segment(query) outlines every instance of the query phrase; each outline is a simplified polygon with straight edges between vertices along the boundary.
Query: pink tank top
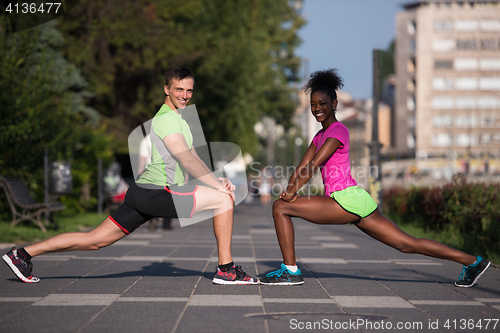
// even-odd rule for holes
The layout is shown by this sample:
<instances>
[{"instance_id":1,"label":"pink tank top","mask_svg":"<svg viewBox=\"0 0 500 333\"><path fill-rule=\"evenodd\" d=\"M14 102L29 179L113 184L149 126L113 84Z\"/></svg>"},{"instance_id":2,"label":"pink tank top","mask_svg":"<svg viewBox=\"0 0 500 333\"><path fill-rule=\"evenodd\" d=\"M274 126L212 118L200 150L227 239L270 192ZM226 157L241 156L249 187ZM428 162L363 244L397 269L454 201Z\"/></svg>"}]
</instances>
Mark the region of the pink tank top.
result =
<instances>
[{"instance_id":1,"label":"pink tank top","mask_svg":"<svg viewBox=\"0 0 500 333\"><path fill-rule=\"evenodd\" d=\"M346 126L337 121L329 126L326 130L321 129L314 137L312 141L316 148L316 153L322 146L328 137L334 138L340 141L341 144L334 154L322 164L320 168L325 189L325 195L329 196L334 192L339 191L351 186L356 186L357 182L353 179L351 175L349 153L349 132Z\"/></svg>"}]
</instances>

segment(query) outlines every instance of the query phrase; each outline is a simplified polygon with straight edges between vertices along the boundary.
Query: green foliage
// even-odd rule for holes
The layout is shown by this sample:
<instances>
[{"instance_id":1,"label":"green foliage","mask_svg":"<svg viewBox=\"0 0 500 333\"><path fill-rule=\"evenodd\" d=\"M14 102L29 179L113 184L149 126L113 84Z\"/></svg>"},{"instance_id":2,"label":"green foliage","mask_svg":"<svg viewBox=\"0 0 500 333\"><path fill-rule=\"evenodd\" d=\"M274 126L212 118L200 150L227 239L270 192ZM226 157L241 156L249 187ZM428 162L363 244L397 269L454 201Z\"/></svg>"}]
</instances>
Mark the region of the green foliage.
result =
<instances>
[{"instance_id":1,"label":"green foliage","mask_svg":"<svg viewBox=\"0 0 500 333\"><path fill-rule=\"evenodd\" d=\"M304 22L289 6L287 0L242 0L234 1L216 0L212 1L190 0L179 1L167 0L124 0L118 7L102 2L83 0L62 19L60 25L66 36L65 52L70 60L81 68L95 94L91 104L108 118L110 131L120 143L122 153L128 153L126 140L131 129L150 119L163 102L164 71L172 66L184 65L192 69L195 75L195 93L192 102L197 106L204 129L207 141L228 141L237 143L245 151L254 152L257 141L252 127L264 113L280 119L287 126L295 108L288 82L296 80L300 61L292 52L299 42L296 32Z\"/></svg>"},{"instance_id":2,"label":"green foliage","mask_svg":"<svg viewBox=\"0 0 500 333\"><path fill-rule=\"evenodd\" d=\"M410 221L431 232L444 233L459 233L461 238L460 248L466 252L479 254L487 257L500 254L500 206L498 202L500 195L500 184L487 185L483 184L470 184L463 182L457 182L442 187L402 189L397 187L389 190L384 194L384 201L385 207L389 213L401 220Z\"/></svg>"},{"instance_id":3,"label":"green foliage","mask_svg":"<svg viewBox=\"0 0 500 333\"><path fill-rule=\"evenodd\" d=\"M109 161L112 153L110 139L105 136L103 128L98 128L99 116L96 110L86 106L86 99L92 94L86 89L87 83L76 67L67 62L59 49L64 39L55 26L55 22L50 22L41 26L17 33L10 34L0 29L0 62L2 66L0 73L0 144L2 151L0 158L1 175L12 177L21 177L25 179L38 200L43 200L43 156L45 147L49 150L50 160L67 160L72 162L75 189L73 201L80 196L80 187L83 182L89 181L90 175L95 174L97 167L97 158L102 157ZM70 205L71 197L61 198ZM75 202L75 208L81 208L81 204Z\"/></svg>"}]
</instances>

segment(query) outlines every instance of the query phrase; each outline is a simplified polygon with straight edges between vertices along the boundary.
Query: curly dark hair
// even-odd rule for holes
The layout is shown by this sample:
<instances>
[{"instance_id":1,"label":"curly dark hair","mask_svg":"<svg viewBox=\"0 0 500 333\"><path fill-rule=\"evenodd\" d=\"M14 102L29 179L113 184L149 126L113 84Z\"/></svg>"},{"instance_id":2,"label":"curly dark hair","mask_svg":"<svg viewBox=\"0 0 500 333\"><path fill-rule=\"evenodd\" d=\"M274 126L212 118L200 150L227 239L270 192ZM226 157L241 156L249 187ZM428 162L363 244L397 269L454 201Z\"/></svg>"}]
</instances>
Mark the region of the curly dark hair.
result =
<instances>
[{"instance_id":1,"label":"curly dark hair","mask_svg":"<svg viewBox=\"0 0 500 333\"><path fill-rule=\"evenodd\" d=\"M309 80L303 88L306 93L310 92L312 96L315 92L319 91L324 92L333 100L337 99L337 95L336 91L344 86L343 80L338 73L338 69L329 69L327 70L317 71L312 73Z\"/></svg>"}]
</instances>

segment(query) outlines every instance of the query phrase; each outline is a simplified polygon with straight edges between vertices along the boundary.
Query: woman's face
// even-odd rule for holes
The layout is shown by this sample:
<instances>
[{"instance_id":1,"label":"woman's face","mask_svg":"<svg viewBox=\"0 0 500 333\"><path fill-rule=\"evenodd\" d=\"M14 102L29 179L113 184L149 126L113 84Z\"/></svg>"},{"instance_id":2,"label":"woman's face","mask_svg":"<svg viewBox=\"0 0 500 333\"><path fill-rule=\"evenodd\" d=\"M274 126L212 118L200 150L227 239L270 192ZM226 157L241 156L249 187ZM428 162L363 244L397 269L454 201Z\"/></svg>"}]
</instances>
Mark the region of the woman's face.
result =
<instances>
[{"instance_id":1,"label":"woman's face","mask_svg":"<svg viewBox=\"0 0 500 333\"><path fill-rule=\"evenodd\" d=\"M311 112L318 122L322 122L332 117L334 118L334 109L336 109L338 102L336 98L333 102L326 92L317 91L312 94L310 102L311 108Z\"/></svg>"}]
</instances>

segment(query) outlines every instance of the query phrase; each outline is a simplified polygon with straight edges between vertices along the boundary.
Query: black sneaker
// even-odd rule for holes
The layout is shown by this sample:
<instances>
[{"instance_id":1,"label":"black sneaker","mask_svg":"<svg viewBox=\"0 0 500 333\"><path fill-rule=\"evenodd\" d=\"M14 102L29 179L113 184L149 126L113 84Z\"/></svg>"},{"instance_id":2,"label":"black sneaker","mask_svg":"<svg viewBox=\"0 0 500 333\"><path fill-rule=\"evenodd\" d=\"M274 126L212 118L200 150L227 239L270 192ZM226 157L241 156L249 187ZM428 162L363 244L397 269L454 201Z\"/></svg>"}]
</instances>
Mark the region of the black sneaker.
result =
<instances>
[{"instance_id":1,"label":"black sneaker","mask_svg":"<svg viewBox=\"0 0 500 333\"><path fill-rule=\"evenodd\" d=\"M32 272L33 266L31 260L24 258L18 254L18 249L12 248L9 252L2 256L2 258L5 262L18 278L24 282L29 283L36 283L41 280L37 277L32 276Z\"/></svg>"},{"instance_id":2,"label":"black sneaker","mask_svg":"<svg viewBox=\"0 0 500 333\"><path fill-rule=\"evenodd\" d=\"M241 266L234 266L226 270L222 270L218 267L216 268L216 272L213 278L213 284L234 285L242 285L257 284L260 282L253 278L243 271Z\"/></svg>"},{"instance_id":3,"label":"black sneaker","mask_svg":"<svg viewBox=\"0 0 500 333\"><path fill-rule=\"evenodd\" d=\"M458 287L472 287L478 280L481 276L489 267L491 263L487 260L477 255L477 263L473 266L471 265L467 266L463 265L463 269L458 281L454 283Z\"/></svg>"},{"instance_id":4,"label":"black sneaker","mask_svg":"<svg viewBox=\"0 0 500 333\"><path fill-rule=\"evenodd\" d=\"M286 265L282 263L279 270L268 273L265 277L260 280L260 283L266 285L299 285L305 283L301 274L301 270L299 269L294 273L287 269Z\"/></svg>"}]
</instances>

